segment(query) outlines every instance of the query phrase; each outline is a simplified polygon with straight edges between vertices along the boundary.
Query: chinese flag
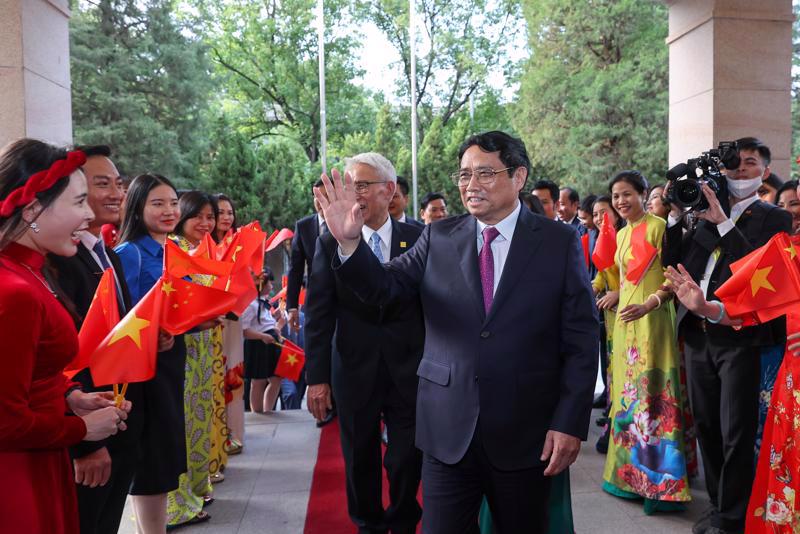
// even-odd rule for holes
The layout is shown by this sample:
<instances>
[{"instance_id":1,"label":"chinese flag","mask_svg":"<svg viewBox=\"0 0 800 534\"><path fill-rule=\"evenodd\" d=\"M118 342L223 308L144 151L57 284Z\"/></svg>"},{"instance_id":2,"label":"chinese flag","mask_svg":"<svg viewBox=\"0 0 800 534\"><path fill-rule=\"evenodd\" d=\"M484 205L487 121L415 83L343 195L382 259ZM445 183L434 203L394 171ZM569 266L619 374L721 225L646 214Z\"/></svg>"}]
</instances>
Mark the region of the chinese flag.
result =
<instances>
[{"instance_id":1,"label":"chinese flag","mask_svg":"<svg viewBox=\"0 0 800 534\"><path fill-rule=\"evenodd\" d=\"M188 255L201 258L216 260L217 258L217 245L213 240L210 233L206 233L198 246L193 250Z\"/></svg>"},{"instance_id":2,"label":"chinese flag","mask_svg":"<svg viewBox=\"0 0 800 534\"><path fill-rule=\"evenodd\" d=\"M230 309L235 315L240 316L251 302L258 296L258 291L249 268L235 268L229 277L218 277L212 284L212 288L232 293L236 299L234 304Z\"/></svg>"},{"instance_id":3,"label":"chinese flag","mask_svg":"<svg viewBox=\"0 0 800 534\"><path fill-rule=\"evenodd\" d=\"M266 248L266 252L270 252L276 248L284 241L293 237L293 231L287 228L282 228L272 239Z\"/></svg>"},{"instance_id":4,"label":"chinese flag","mask_svg":"<svg viewBox=\"0 0 800 534\"><path fill-rule=\"evenodd\" d=\"M160 283L163 296L160 320L160 327L171 334L179 335L201 323L219 316L224 315L234 307L237 299L236 295L222 290L193 283L164 273Z\"/></svg>"},{"instance_id":5,"label":"chinese flag","mask_svg":"<svg viewBox=\"0 0 800 534\"><path fill-rule=\"evenodd\" d=\"M274 303L278 301L278 300L285 299L286 297L287 289L285 285L281 290L270 299L270 303Z\"/></svg>"},{"instance_id":6,"label":"chinese flag","mask_svg":"<svg viewBox=\"0 0 800 534\"><path fill-rule=\"evenodd\" d=\"M98 386L111 384L147 381L155 375L159 328L159 317L162 300L162 283L160 279L139 302L111 331L91 354L89 367L94 384Z\"/></svg>"},{"instance_id":7,"label":"chinese flag","mask_svg":"<svg viewBox=\"0 0 800 534\"><path fill-rule=\"evenodd\" d=\"M614 265L617 244L616 243L616 230L610 221L608 213L604 213L603 220L592 256L592 260L598 271L602 271Z\"/></svg>"},{"instance_id":8,"label":"chinese flag","mask_svg":"<svg viewBox=\"0 0 800 534\"><path fill-rule=\"evenodd\" d=\"M638 285L657 255L657 249L646 240L647 222L645 221L633 229L631 237L631 249L632 257L628 262L626 270L626 279L636 285Z\"/></svg>"},{"instance_id":9,"label":"chinese flag","mask_svg":"<svg viewBox=\"0 0 800 534\"><path fill-rule=\"evenodd\" d=\"M800 271L798 271L798 250L785 233L775 234L769 242L731 265L732 275L715 293L725 306L728 315L732 317L755 315L758 322L765 322L785 314L792 308L796 307L800 301Z\"/></svg>"},{"instance_id":10,"label":"chinese flag","mask_svg":"<svg viewBox=\"0 0 800 534\"><path fill-rule=\"evenodd\" d=\"M66 366L63 373L70 378L79 371L89 366L91 353L95 350L111 331L120 321L116 287L113 271L110 267L103 273L78 335L79 343L79 352L75 359Z\"/></svg>"},{"instance_id":11,"label":"chinese flag","mask_svg":"<svg viewBox=\"0 0 800 534\"><path fill-rule=\"evenodd\" d=\"M191 255L183 250L171 240L167 240L165 244L164 255L164 271L175 277L183 277L194 274L200 274L220 276L228 276L231 272L233 266L229 263Z\"/></svg>"},{"instance_id":12,"label":"chinese flag","mask_svg":"<svg viewBox=\"0 0 800 534\"><path fill-rule=\"evenodd\" d=\"M590 265L589 240L589 235L588 233L581 236L581 242L584 254L584 258L588 269Z\"/></svg>"},{"instance_id":13,"label":"chinese flag","mask_svg":"<svg viewBox=\"0 0 800 534\"><path fill-rule=\"evenodd\" d=\"M282 343L283 345L275 371L275 375L295 381L299 380L301 372L305 363L305 355L303 349L290 341L284 339Z\"/></svg>"}]
</instances>

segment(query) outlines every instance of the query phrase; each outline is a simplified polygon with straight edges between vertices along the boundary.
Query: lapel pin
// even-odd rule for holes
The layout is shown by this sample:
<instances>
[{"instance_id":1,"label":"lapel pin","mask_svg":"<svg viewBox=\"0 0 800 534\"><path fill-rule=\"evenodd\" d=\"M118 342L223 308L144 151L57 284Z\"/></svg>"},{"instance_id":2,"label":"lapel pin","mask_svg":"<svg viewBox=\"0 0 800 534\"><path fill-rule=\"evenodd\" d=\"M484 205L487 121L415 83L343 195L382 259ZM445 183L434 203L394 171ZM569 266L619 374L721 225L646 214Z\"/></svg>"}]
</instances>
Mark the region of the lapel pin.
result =
<instances>
[{"instance_id":1,"label":"lapel pin","mask_svg":"<svg viewBox=\"0 0 800 534\"><path fill-rule=\"evenodd\" d=\"M401 249L402 248L407 248L407 243L404 241L400 241L399 245Z\"/></svg>"}]
</instances>

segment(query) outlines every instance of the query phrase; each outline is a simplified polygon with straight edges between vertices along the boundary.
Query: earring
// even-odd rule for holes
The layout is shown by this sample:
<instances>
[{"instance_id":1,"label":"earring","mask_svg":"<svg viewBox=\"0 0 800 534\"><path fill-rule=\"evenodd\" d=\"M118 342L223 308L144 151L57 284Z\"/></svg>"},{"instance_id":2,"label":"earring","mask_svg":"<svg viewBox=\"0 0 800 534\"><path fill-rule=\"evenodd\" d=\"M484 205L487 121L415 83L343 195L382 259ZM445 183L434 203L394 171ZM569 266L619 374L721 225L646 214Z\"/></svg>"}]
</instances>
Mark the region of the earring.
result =
<instances>
[{"instance_id":1,"label":"earring","mask_svg":"<svg viewBox=\"0 0 800 534\"><path fill-rule=\"evenodd\" d=\"M29 226L31 230L35 233L39 233L40 230L37 223L36 222L32 222Z\"/></svg>"}]
</instances>

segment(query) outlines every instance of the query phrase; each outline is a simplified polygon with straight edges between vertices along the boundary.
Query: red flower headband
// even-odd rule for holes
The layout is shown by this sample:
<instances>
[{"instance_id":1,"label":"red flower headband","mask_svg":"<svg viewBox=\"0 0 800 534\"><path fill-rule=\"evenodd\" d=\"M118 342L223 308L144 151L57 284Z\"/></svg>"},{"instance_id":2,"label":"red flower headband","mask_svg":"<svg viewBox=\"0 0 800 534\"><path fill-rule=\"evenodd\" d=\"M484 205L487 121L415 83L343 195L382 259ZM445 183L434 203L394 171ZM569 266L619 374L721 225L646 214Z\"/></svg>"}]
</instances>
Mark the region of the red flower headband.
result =
<instances>
[{"instance_id":1,"label":"red flower headband","mask_svg":"<svg viewBox=\"0 0 800 534\"><path fill-rule=\"evenodd\" d=\"M33 174L24 185L12 191L0 204L0 217L6 218L10 216L17 207L27 205L35 199L35 195L51 188L61 179L70 175L86 162L86 154L81 151L73 151L68 153L66 159L57 160L50 168Z\"/></svg>"}]
</instances>

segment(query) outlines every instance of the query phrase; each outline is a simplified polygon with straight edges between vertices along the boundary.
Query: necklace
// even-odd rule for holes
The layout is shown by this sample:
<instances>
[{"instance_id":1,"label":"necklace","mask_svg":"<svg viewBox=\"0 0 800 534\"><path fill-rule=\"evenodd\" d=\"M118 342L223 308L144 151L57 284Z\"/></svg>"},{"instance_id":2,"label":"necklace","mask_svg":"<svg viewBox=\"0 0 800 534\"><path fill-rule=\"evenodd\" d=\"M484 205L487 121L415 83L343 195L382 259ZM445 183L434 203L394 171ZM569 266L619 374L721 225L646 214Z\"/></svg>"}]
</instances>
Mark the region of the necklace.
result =
<instances>
[{"instance_id":1,"label":"necklace","mask_svg":"<svg viewBox=\"0 0 800 534\"><path fill-rule=\"evenodd\" d=\"M50 286L45 279L30 267L26 264L22 262L18 262L23 266L56 298L58 298L57 294Z\"/></svg>"}]
</instances>

